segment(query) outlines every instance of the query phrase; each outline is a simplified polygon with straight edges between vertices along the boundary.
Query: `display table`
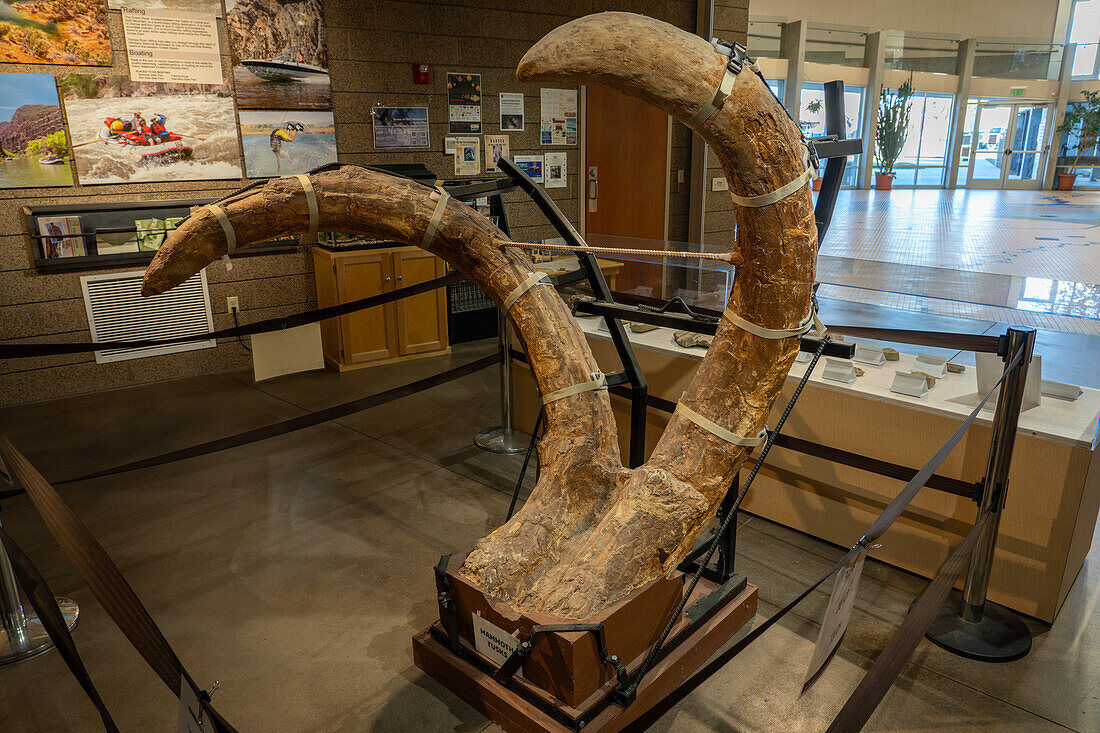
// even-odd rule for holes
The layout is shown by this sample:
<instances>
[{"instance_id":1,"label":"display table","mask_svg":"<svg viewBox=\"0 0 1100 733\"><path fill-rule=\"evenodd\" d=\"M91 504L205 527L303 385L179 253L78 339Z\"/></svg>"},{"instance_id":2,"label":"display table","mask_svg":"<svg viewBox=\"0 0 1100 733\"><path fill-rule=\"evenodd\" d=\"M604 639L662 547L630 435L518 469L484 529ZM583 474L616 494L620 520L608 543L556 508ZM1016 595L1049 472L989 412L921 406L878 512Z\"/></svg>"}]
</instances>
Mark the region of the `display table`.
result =
<instances>
[{"instance_id":1,"label":"display table","mask_svg":"<svg viewBox=\"0 0 1100 733\"><path fill-rule=\"evenodd\" d=\"M1045 621L1053 622L1090 548L1100 502L1100 466L1094 458L1100 391L1087 388L1076 402L1044 396L1042 404L1022 413L989 590L989 599ZM889 392L895 370L908 371L916 357L902 354L901 361L878 366L858 365L866 373L850 385L822 379L823 364L819 364L784 427L784 434L916 469L929 459L980 401L974 368L940 379L925 397L915 398ZM853 545L904 483L775 446L745 500L741 509L845 547ZM872 557L929 578L973 525L978 505L967 499L925 488L871 552ZM668 328L641 334L628 332L653 395L675 402L686 389L706 351L676 345ZM990 438L992 409L986 409L936 473L970 482L983 478ZM523 363L514 364L514 417L519 430L531 431L540 401L530 371ZM599 318L579 320L604 373L622 369L607 333L598 330ZM807 365L795 363L767 424L774 425ZM627 454L629 400L612 394L623 455ZM647 422L647 455L660 437L668 415L650 407Z\"/></svg>"}]
</instances>

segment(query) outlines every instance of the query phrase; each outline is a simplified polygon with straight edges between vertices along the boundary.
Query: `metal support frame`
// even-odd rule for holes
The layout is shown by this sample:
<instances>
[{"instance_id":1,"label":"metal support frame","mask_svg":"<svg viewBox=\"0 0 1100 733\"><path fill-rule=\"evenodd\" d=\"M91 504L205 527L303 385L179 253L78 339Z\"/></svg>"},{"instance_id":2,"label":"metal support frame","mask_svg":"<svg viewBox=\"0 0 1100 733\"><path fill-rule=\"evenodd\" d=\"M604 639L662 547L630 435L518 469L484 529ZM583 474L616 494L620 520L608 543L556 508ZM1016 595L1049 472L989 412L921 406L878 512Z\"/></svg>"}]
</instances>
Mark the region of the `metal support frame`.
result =
<instances>
[{"instance_id":1,"label":"metal support frame","mask_svg":"<svg viewBox=\"0 0 1100 733\"><path fill-rule=\"evenodd\" d=\"M1008 369L1016 355L1022 352L1023 356L1018 366L1003 379L995 414L981 505L981 509L993 512L978 538L970 559L965 586L962 592L954 591L925 636L939 646L967 658L990 662L1008 662L1024 657L1031 649L1031 632L1022 620L1010 610L986 599L1001 515L1008 487L1008 479L1029 364L1034 350L1036 333L1034 329L1013 327L1008 329L1004 357Z\"/></svg>"},{"instance_id":2,"label":"metal support frame","mask_svg":"<svg viewBox=\"0 0 1100 733\"><path fill-rule=\"evenodd\" d=\"M53 644L37 615L23 608L18 584L9 558L4 548L0 544L0 624L2 628L0 635L0 666L29 659L50 650ZM58 597L56 601L70 631L75 625L79 615L78 605L70 599Z\"/></svg>"}]
</instances>

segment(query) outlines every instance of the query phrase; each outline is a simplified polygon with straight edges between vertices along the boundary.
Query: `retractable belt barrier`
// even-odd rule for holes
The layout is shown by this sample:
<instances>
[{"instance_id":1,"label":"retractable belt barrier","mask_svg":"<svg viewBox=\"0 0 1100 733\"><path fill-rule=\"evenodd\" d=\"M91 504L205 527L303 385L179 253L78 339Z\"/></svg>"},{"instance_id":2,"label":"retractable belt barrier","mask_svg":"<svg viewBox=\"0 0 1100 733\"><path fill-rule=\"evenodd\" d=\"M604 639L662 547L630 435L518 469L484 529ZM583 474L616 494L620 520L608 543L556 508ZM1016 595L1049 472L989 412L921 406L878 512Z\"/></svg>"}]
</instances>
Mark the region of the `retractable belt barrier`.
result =
<instances>
[{"instance_id":1,"label":"retractable belt barrier","mask_svg":"<svg viewBox=\"0 0 1100 733\"><path fill-rule=\"evenodd\" d=\"M64 343L0 344L0 358L21 358L91 352L124 348L139 348L258 334L283 330L340 316L416 295L465 280L467 276L455 271L441 277L388 292L338 305L316 309L284 317L268 319L244 325L201 334L169 338L131 341Z\"/></svg>"}]
</instances>

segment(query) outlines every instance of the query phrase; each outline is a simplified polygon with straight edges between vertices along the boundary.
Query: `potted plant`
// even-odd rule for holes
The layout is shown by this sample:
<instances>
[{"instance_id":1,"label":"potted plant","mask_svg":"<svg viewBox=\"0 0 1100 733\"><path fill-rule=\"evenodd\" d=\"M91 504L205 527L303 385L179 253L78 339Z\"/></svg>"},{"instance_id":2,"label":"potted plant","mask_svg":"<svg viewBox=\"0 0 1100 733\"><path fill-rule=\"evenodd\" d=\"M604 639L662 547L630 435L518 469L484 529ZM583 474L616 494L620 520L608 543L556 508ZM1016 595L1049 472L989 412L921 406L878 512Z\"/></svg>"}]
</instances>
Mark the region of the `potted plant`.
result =
<instances>
[{"instance_id":1,"label":"potted plant","mask_svg":"<svg viewBox=\"0 0 1100 733\"><path fill-rule=\"evenodd\" d=\"M1095 146L1100 136L1100 91L1082 91L1086 101L1078 104L1067 110L1063 121L1055 130L1077 135L1077 155L1066 173L1056 173L1056 183L1054 190L1073 191L1076 177L1074 171L1081 157L1083 151Z\"/></svg>"},{"instance_id":2,"label":"potted plant","mask_svg":"<svg viewBox=\"0 0 1100 733\"><path fill-rule=\"evenodd\" d=\"M806 104L806 111L811 114L815 115L821 111L823 107L823 101L820 99L814 99ZM817 175L812 180L812 191L820 191L822 183L822 179ZM808 134L813 125L813 122L807 121L803 121L800 125L805 135L809 135Z\"/></svg>"},{"instance_id":3,"label":"potted plant","mask_svg":"<svg viewBox=\"0 0 1100 733\"><path fill-rule=\"evenodd\" d=\"M874 156L877 169L875 189L881 191L891 191L895 163L900 156L906 140L912 104L911 100L912 92L911 80L907 80L894 92L884 88L881 92L877 121Z\"/></svg>"}]
</instances>

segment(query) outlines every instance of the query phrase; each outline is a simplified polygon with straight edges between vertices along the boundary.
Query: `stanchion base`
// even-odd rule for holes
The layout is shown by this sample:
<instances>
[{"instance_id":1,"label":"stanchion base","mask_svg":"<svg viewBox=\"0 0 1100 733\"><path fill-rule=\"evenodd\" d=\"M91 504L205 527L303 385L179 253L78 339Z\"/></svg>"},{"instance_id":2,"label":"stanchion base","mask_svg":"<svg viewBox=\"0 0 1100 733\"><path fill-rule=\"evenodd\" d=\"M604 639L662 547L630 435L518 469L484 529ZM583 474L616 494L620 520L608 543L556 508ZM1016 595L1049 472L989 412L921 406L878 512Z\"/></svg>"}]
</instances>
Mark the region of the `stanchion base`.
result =
<instances>
[{"instance_id":1,"label":"stanchion base","mask_svg":"<svg viewBox=\"0 0 1100 733\"><path fill-rule=\"evenodd\" d=\"M1022 658L1029 653L1032 643L1031 632L1017 614L1002 606L986 601L982 619L977 622L969 622L962 617L963 597L960 591L954 589L926 634L927 638L941 648L967 658L987 662L1008 662Z\"/></svg>"},{"instance_id":2,"label":"stanchion base","mask_svg":"<svg viewBox=\"0 0 1100 733\"><path fill-rule=\"evenodd\" d=\"M41 654L51 649L53 644L38 617L26 608L26 624L23 638L12 641L5 630L0 629L0 665L18 662ZM60 610L70 630L75 626L79 615L78 605L70 599L60 597L56 599Z\"/></svg>"},{"instance_id":3,"label":"stanchion base","mask_svg":"<svg viewBox=\"0 0 1100 733\"><path fill-rule=\"evenodd\" d=\"M501 454L514 454L526 451L530 443L531 435L518 431L513 431L510 436L505 436L502 427L496 426L479 432L474 441L478 448L491 452Z\"/></svg>"}]
</instances>

